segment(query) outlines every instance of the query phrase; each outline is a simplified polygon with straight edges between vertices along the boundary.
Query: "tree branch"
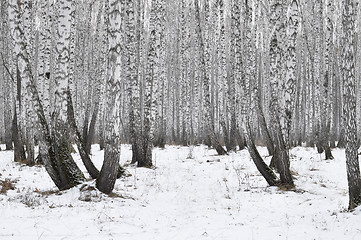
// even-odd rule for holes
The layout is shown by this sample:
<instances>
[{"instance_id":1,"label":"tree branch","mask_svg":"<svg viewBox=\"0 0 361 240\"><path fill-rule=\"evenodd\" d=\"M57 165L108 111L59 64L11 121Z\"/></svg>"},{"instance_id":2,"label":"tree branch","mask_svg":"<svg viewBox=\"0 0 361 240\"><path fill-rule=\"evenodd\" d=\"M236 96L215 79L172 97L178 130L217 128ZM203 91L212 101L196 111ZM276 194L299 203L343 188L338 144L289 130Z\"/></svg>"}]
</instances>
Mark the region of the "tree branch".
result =
<instances>
[{"instance_id":1,"label":"tree branch","mask_svg":"<svg viewBox=\"0 0 361 240\"><path fill-rule=\"evenodd\" d=\"M4 58L2 52L1 54L3 65L8 73L10 77L13 82L14 84L15 82L15 80L13 76L7 66L6 66Z\"/></svg>"}]
</instances>

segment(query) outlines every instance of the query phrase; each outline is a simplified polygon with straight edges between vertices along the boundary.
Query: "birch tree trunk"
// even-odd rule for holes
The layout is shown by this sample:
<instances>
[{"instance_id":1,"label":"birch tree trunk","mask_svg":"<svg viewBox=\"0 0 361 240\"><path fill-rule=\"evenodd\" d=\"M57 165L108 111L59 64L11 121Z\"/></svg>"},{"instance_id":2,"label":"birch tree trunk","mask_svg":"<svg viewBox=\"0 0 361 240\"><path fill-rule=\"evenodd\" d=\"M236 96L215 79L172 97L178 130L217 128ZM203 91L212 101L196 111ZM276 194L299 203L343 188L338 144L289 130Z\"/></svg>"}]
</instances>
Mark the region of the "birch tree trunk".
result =
<instances>
[{"instance_id":1,"label":"birch tree trunk","mask_svg":"<svg viewBox=\"0 0 361 240\"><path fill-rule=\"evenodd\" d=\"M328 0L326 6L325 39L326 41L324 55L324 69L325 71L323 79L323 87L324 91L322 111L322 127L321 138L323 146L325 153L325 159L333 159L329 143L329 136L331 124L331 104L330 104L332 97L332 90L331 86L333 79L332 65L333 59L332 60L333 44L333 23L332 19L334 5L333 7L333 0Z\"/></svg>"},{"instance_id":2,"label":"birch tree trunk","mask_svg":"<svg viewBox=\"0 0 361 240\"><path fill-rule=\"evenodd\" d=\"M40 155L47 171L57 187L61 190L70 188L78 184L84 180L84 176L75 163L71 156L69 138L63 134L67 132L66 122L67 112L66 96L67 86L67 64L68 60L67 41L70 29L69 30L68 19L70 18L71 6L71 1L58 1L58 27L57 32L58 36L57 47L58 56L56 78L57 76L57 89L56 93L59 104L54 115L53 127L50 131L50 126L47 121L31 70L31 66L25 42L21 24L17 24L14 30L13 36L16 42L16 51L18 59L18 69L27 84L26 88L30 97L41 126L41 134L39 143ZM21 10L21 5L18 5L19 2L13 1L12 4ZM21 13L19 10L17 17L20 19Z\"/></svg>"},{"instance_id":3,"label":"birch tree trunk","mask_svg":"<svg viewBox=\"0 0 361 240\"><path fill-rule=\"evenodd\" d=\"M271 123L273 128L275 147L275 153L273 157L277 168L280 174L281 181L284 185L289 187L293 187L293 182L289 167L290 166L287 143L286 142L286 137L283 132L280 120L280 115L279 98L278 91L280 82L281 84L283 55L282 48L282 33L284 25L282 21L281 15L283 6L281 0L273 0L271 4L272 17L273 27L273 32L271 36L270 47L270 66L271 100L270 106L271 116ZM297 3L295 6L297 7Z\"/></svg>"},{"instance_id":4,"label":"birch tree trunk","mask_svg":"<svg viewBox=\"0 0 361 240\"><path fill-rule=\"evenodd\" d=\"M158 77L160 62L159 53L161 45L161 27L160 27L162 19L161 18L163 10L162 10L164 2L160 0L154 0L152 4L150 12L149 29L149 45L145 77L144 98L144 128L142 136L143 146L143 156L138 162L138 167L152 167L152 152L154 137L155 119L158 114L158 104L160 87L159 84L159 75Z\"/></svg>"},{"instance_id":5,"label":"birch tree trunk","mask_svg":"<svg viewBox=\"0 0 361 240\"><path fill-rule=\"evenodd\" d=\"M296 55L297 51L297 37L299 29L299 8L297 0L291 0L288 10L287 29L287 34L288 38L287 41L286 64L285 97L285 111L287 135L286 140L290 141L290 131L291 131L293 115L295 106L296 88L296 72L297 60ZM290 146L289 142L285 144L287 144L289 148Z\"/></svg>"},{"instance_id":6,"label":"birch tree trunk","mask_svg":"<svg viewBox=\"0 0 361 240\"><path fill-rule=\"evenodd\" d=\"M4 113L3 111L4 122L5 140L6 150L13 150L13 143L11 125L12 127L13 105L13 92L12 94L13 84L14 84L11 79L10 73L5 69L5 65L10 66L11 53L10 34L10 29L8 17L8 1L3 1L1 5L1 15L2 27L1 31L2 35L0 39L2 43L1 54L0 53L1 58L0 61L2 66L0 68L0 73L4 82L4 93L3 97L4 103Z\"/></svg>"},{"instance_id":7,"label":"birch tree trunk","mask_svg":"<svg viewBox=\"0 0 361 240\"><path fill-rule=\"evenodd\" d=\"M244 44L244 52L248 58L244 60L245 73L244 76L244 95L241 109L242 113L242 118L243 130L245 134L247 149L251 157L257 168L270 186L274 186L279 184L277 177L272 170L264 161L260 155L255 145L254 140L254 135L251 128L251 123L250 119L251 113L251 106L252 102L251 95L252 95L250 87L251 81L256 82L255 70L256 66L255 57L255 51L254 46L252 40L252 3L248 2L244 6L244 11L245 15L244 22L244 35L245 39Z\"/></svg>"},{"instance_id":8,"label":"birch tree trunk","mask_svg":"<svg viewBox=\"0 0 361 240\"><path fill-rule=\"evenodd\" d=\"M344 101L343 110L345 127L346 149L345 151L346 155L346 163L349 192L349 210L353 209L361 204L361 181L358 156L357 137L356 110L356 90L355 67L356 57L355 50L356 44L355 37L355 19L357 10L355 1L351 0L343 0L342 17L342 25L343 29L341 58L342 56L342 80L344 84L343 94L344 96Z\"/></svg>"},{"instance_id":9,"label":"birch tree trunk","mask_svg":"<svg viewBox=\"0 0 361 240\"><path fill-rule=\"evenodd\" d=\"M108 38L109 42L108 51L108 57L109 59L107 73L107 96L108 100L106 109L107 109L106 113L108 114L106 118L105 139L104 160L102 168L96 182L97 188L104 193L109 193L113 190L116 179L119 166L120 154L120 123L121 83L121 48L122 50L121 42L122 34L121 32L123 21L121 17L122 5L121 0L109 0L107 2L109 10L107 14L109 15L108 30Z\"/></svg>"},{"instance_id":10,"label":"birch tree trunk","mask_svg":"<svg viewBox=\"0 0 361 240\"><path fill-rule=\"evenodd\" d=\"M50 76L51 70L52 36L52 26L54 19L54 4L46 0L42 0L40 3L41 24L39 27L39 45L38 54L37 79L36 77L37 84L37 88L39 93L39 97L41 101L44 108L44 112L47 122L50 122L50 91L51 83ZM39 153L38 157L38 161L42 162L41 156ZM39 137L39 141L46 141L43 138ZM43 146L46 144L43 142L38 145ZM39 126L37 131L41 131L41 126ZM37 135L41 136L42 134L38 132ZM39 152L43 152L40 149Z\"/></svg>"},{"instance_id":11,"label":"birch tree trunk","mask_svg":"<svg viewBox=\"0 0 361 240\"><path fill-rule=\"evenodd\" d=\"M138 74L139 70L138 67L140 63L140 53L141 29L142 29L140 20L141 10L140 1L136 1L137 5L132 1L127 0L125 7L126 11L125 32L125 41L126 45L125 52L127 56L126 59L126 75L128 83L129 89L129 99L130 104L129 115L129 123L130 139L132 146L132 163L135 163L141 160L142 155L141 130L141 120L140 97L140 78ZM136 7L138 7L136 12Z\"/></svg>"},{"instance_id":12,"label":"birch tree trunk","mask_svg":"<svg viewBox=\"0 0 361 240\"><path fill-rule=\"evenodd\" d=\"M14 161L18 161L22 162L26 161L26 156L24 146L23 135L21 127L23 122L21 117L22 103L21 95L22 87L22 77L26 79L26 74L25 69L21 69L22 65L21 59L23 54L20 49L21 45L25 45L24 40L20 39L20 34L22 34L21 10L15 1L10 1L8 7L8 14L11 34L14 39L14 57L15 63L13 66L13 71L12 73L15 80L14 97L15 97L12 130L12 137L14 144Z\"/></svg>"},{"instance_id":13,"label":"birch tree trunk","mask_svg":"<svg viewBox=\"0 0 361 240\"><path fill-rule=\"evenodd\" d=\"M74 6L72 0L59 0L56 4L57 17L56 30L56 63L54 80L55 78L55 102L54 111L52 119L52 131L54 140L53 148L58 162L61 168L67 168L66 173L68 179L63 179L69 182L67 187L71 187L84 179L84 176L72 158L71 153L72 146L70 140L70 129L67 121L68 119L68 101L69 79L70 71L69 67L70 63L70 42L72 17L74 16Z\"/></svg>"},{"instance_id":14,"label":"birch tree trunk","mask_svg":"<svg viewBox=\"0 0 361 240\"><path fill-rule=\"evenodd\" d=\"M203 81L203 98L204 110L206 133L211 142L212 145L215 149L219 155L225 155L226 152L219 142L214 129L214 124L212 124L211 113L210 89L210 70L207 66L208 61L210 63L209 46L205 46L203 39L201 27L201 19L199 9L199 4L198 0L195 0L195 6L196 28L196 33L199 49L200 64L200 68L202 73ZM207 15L208 10L207 6L205 11ZM206 29L205 34L209 34ZM206 16L206 25L208 22ZM206 45L210 42L206 41Z\"/></svg>"},{"instance_id":15,"label":"birch tree trunk","mask_svg":"<svg viewBox=\"0 0 361 240\"><path fill-rule=\"evenodd\" d=\"M230 39L231 43L230 45L231 57L232 64L231 65L231 75L229 78L229 86L228 90L229 94L230 110L231 117L230 130L230 148L235 150L238 136L237 119L237 111L238 91L238 83L242 76L241 75L241 29L241 1L235 0L233 3L231 14L231 35Z\"/></svg>"}]
</instances>

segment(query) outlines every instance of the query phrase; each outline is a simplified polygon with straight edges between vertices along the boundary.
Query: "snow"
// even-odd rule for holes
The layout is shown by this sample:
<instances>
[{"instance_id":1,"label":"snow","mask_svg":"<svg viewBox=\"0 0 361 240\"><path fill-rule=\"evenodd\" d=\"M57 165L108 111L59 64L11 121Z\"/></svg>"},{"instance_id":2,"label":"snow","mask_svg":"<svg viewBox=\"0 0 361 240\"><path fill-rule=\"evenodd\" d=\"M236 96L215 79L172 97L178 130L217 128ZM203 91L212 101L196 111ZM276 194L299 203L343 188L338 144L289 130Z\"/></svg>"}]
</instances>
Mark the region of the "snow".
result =
<instances>
[{"instance_id":1,"label":"snow","mask_svg":"<svg viewBox=\"0 0 361 240\"><path fill-rule=\"evenodd\" d=\"M93 179L68 191L58 192L42 166L28 167L12 161L13 151L0 151L0 180L10 179L16 181L14 190L10 190L5 194L0 194L0 239L137 239L141 240L162 239L222 239L361 239L361 207L352 212L347 212L348 198L344 150L338 149L333 150L334 160L325 160L312 148L297 147L290 151L291 161L291 168L294 173L296 187L296 191L284 191L274 187L268 187L266 182L259 173L245 150L225 156L217 156L215 151L203 146L190 147L168 146L164 149L155 149L153 157L156 167L152 169L138 168L128 164L131 159L131 150L129 145L122 145L121 160L131 175L117 180L113 195L107 196L91 188L95 185ZM94 145L92 158L99 169L102 163L103 152ZM77 153L74 157L83 171L86 172ZM267 149L259 147L262 156L267 155ZM267 163L271 159L266 157Z\"/></svg>"}]
</instances>

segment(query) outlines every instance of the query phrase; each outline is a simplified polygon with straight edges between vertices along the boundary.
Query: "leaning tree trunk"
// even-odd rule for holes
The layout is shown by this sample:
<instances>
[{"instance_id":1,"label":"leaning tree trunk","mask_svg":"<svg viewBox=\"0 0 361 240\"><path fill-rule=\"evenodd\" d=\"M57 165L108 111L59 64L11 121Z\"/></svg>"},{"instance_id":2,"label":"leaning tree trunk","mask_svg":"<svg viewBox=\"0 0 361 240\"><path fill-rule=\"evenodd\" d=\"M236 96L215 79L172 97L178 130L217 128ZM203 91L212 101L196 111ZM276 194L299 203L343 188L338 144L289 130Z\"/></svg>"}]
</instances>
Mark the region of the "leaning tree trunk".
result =
<instances>
[{"instance_id":1,"label":"leaning tree trunk","mask_svg":"<svg viewBox=\"0 0 361 240\"><path fill-rule=\"evenodd\" d=\"M272 139L271 134L267 125L262 104L261 83L262 79L262 75L261 71L264 69L262 67L263 63L261 59L261 54L257 54L260 56L258 57L259 63L258 80L258 84L255 84L255 89L256 93L255 93L254 97L256 101L255 105L256 105L257 116L260 128L264 139L266 144L269 155L273 155L275 150L274 147L274 143Z\"/></svg>"},{"instance_id":2,"label":"leaning tree trunk","mask_svg":"<svg viewBox=\"0 0 361 240\"><path fill-rule=\"evenodd\" d=\"M74 13L74 3L70 0L60 0L55 4L57 9L56 38L56 49L57 59L55 69L55 102L54 111L52 119L52 126L53 148L55 156L60 168L64 170L64 174L59 174L65 184L65 188L71 187L83 180L84 178L83 174L77 166L72 157L71 152L70 131L67 120L68 104L67 98L68 94L67 93L69 85L69 79L70 73L69 69L70 62L69 56L70 48L71 24Z\"/></svg>"},{"instance_id":3,"label":"leaning tree trunk","mask_svg":"<svg viewBox=\"0 0 361 240\"><path fill-rule=\"evenodd\" d=\"M44 109L40 100L35 81L31 72L31 66L25 43L21 24L17 24L14 34L14 38L16 43L16 52L18 59L18 67L20 72L22 72L22 78L26 79L28 94L30 95L34 111L37 115L41 126L41 134L39 143L40 155L47 171L57 187L61 190L70 188L78 184L84 180L84 176L73 160L70 153L70 147L66 122L67 111L66 98L67 57L66 53L68 38L70 29L67 23L71 15L72 6L71 1L57 1L59 13L57 35L57 50L59 56L56 68L56 79L57 87L56 96L58 104L55 109L53 127L51 132L45 116ZM12 4L20 9L19 2L13 1ZM19 11L17 17L21 20L21 11Z\"/></svg>"},{"instance_id":4,"label":"leaning tree trunk","mask_svg":"<svg viewBox=\"0 0 361 240\"><path fill-rule=\"evenodd\" d=\"M68 120L70 127L72 131L75 136L75 140L78 150L79 154L81 157L83 163L90 176L94 179L98 178L99 173L98 169L94 166L93 162L92 162L88 152L87 151L86 146L77 127L75 118L74 114L74 110L73 106L71 92L69 88L67 91L67 101L68 109L67 107L68 113Z\"/></svg>"},{"instance_id":5,"label":"leaning tree trunk","mask_svg":"<svg viewBox=\"0 0 361 240\"><path fill-rule=\"evenodd\" d=\"M244 82L243 86L244 94L241 110L243 118L242 120L243 124L243 128L245 136L246 141L247 149L251 157L257 168L265 179L269 185L274 186L279 184L279 181L273 171L264 161L260 155L255 145L251 127L251 121L249 120L251 113L251 91L253 90L250 89L251 81L256 82L255 70L256 66L255 57L255 47L252 42L252 38L254 31L252 24L252 16L251 18L252 9L250 3L245 6L245 13L244 26L245 32L244 36L245 52L248 57L244 61L245 74L244 75Z\"/></svg>"},{"instance_id":6,"label":"leaning tree trunk","mask_svg":"<svg viewBox=\"0 0 361 240\"><path fill-rule=\"evenodd\" d=\"M257 149L254 143L254 139L253 139L248 119L246 120L245 118L246 124L246 133L246 137L247 149L250 155L258 170L262 175L270 186L275 186L280 184L279 180L271 168L264 162Z\"/></svg>"},{"instance_id":7,"label":"leaning tree trunk","mask_svg":"<svg viewBox=\"0 0 361 240\"><path fill-rule=\"evenodd\" d=\"M345 149L346 157L347 176L349 191L349 209L351 210L360 205L361 205L361 181L358 156L357 137L356 108L356 90L355 67L356 58L355 49L355 17L357 4L352 0L344 0L343 4L342 17L343 36L342 37L342 80L344 84L343 95L344 93L344 100L343 109L345 128L346 150Z\"/></svg>"}]
</instances>

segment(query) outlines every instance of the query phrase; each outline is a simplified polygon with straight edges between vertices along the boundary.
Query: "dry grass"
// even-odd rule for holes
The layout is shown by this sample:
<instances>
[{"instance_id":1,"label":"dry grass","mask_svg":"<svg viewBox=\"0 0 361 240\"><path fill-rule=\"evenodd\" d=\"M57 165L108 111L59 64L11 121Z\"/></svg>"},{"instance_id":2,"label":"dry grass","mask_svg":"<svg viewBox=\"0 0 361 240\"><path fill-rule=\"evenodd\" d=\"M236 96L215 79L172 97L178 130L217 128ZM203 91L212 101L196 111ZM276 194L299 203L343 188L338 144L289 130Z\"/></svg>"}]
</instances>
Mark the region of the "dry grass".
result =
<instances>
[{"instance_id":1,"label":"dry grass","mask_svg":"<svg viewBox=\"0 0 361 240\"><path fill-rule=\"evenodd\" d=\"M40 191L40 190L36 188L34 191L34 192L39 194L44 197L44 196L46 197L54 194L57 195L61 195L62 193L58 190L54 190Z\"/></svg>"},{"instance_id":2,"label":"dry grass","mask_svg":"<svg viewBox=\"0 0 361 240\"><path fill-rule=\"evenodd\" d=\"M14 180L8 179L4 179L6 180L0 180L0 185L1 187L0 194L7 194L5 193L9 190L15 190L15 185L16 181Z\"/></svg>"},{"instance_id":3,"label":"dry grass","mask_svg":"<svg viewBox=\"0 0 361 240\"><path fill-rule=\"evenodd\" d=\"M109 194L108 193L108 197L112 198L116 198L129 199L134 200L136 199L130 196L120 194L113 192Z\"/></svg>"},{"instance_id":4,"label":"dry grass","mask_svg":"<svg viewBox=\"0 0 361 240\"><path fill-rule=\"evenodd\" d=\"M311 168L310 171L319 171L319 169L313 168Z\"/></svg>"},{"instance_id":5,"label":"dry grass","mask_svg":"<svg viewBox=\"0 0 361 240\"><path fill-rule=\"evenodd\" d=\"M279 190L284 191L293 191L295 190L295 186L291 184L282 184L278 185Z\"/></svg>"}]
</instances>

